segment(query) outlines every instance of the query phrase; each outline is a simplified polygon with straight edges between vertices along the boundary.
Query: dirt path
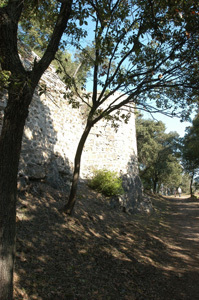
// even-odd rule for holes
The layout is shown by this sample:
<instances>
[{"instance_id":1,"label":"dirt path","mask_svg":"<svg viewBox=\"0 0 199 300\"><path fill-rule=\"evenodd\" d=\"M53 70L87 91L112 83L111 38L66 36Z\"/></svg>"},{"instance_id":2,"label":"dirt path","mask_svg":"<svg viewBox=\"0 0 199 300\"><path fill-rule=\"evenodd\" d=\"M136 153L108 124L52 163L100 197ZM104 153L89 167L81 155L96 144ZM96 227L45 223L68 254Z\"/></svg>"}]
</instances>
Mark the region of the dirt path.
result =
<instances>
[{"instance_id":1,"label":"dirt path","mask_svg":"<svg viewBox=\"0 0 199 300\"><path fill-rule=\"evenodd\" d=\"M167 221L168 228L165 238L168 238L168 246L170 249L170 254L173 258L172 264L169 265L169 268L174 271L179 278L179 282L176 280L176 289L183 299L199 299L199 202L193 201L185 197L181 198L177 197L175 198L168 198L168 209L165 214L164 220Z\"/></svg>"},{"instance_id":2,"label":"dirt path","mask_svg":"<svg viewBox=\"0 0 199 300\"><path fill-rule=\"evenodd\" d=\"M76 208L76 213L73 218L60 214L59 210L66 201L66 193L54 190L43 184L35 184L28 194L20 195L17 216L17 249L15 275L15 300L199 300L199 254L198 250L199 240L199 203L190 201L189 199L152 197L155 209L155 213L151 217L130 215L111 207L107 198L91 190L84 184L80 185Z\"/></svg>"}]
</instances>

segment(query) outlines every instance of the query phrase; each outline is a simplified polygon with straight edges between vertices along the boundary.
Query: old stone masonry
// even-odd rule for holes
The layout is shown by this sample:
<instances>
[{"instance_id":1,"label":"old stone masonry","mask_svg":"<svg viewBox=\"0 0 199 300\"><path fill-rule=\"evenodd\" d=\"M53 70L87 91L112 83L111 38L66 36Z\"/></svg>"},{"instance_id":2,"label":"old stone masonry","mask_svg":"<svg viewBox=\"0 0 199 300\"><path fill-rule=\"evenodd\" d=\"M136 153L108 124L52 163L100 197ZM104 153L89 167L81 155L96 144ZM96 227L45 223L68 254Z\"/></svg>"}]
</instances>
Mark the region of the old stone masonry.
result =
<instances>
[{"instance_id":1,"label":"old stone masonry","mask_svg":"<svg viewBox=\"0 0 199 300\"><path fill-rule=\"evenodd\" d=\"M51 65L44 74L39 85L46 85L46 92L40 96L39 92L40 86L36 90L29 111L29 115L26 121L23 138L19 169L19 176L25 176L31 180L44 180L49 184L56 188L62 188L66 183L70 184L72 174L74 157L78 143L85 125L85 107L81 106L77 109L72 108L67 99L63 98L66 91L66 85L61 81L54 68ZM121 123L116 134L114 127L113 129L107 121L101 121L92 128L83 152L81 163L81 179L85 179L91 176L94 169L101 169L105 168L122 174L126 193L121 200L122 204L131 210L144 209L149 210L148 202L142 203L143 198L137 165L137 152L135 122L135 117L133 113L128 123L129 124ZM36 54L27 52L22 59L24 66L30 70ZM7 96L5 93L0 96L0 132L1 130L3 115L3 111L6 105L6 100Z\"/></svg>"}]
</instances>

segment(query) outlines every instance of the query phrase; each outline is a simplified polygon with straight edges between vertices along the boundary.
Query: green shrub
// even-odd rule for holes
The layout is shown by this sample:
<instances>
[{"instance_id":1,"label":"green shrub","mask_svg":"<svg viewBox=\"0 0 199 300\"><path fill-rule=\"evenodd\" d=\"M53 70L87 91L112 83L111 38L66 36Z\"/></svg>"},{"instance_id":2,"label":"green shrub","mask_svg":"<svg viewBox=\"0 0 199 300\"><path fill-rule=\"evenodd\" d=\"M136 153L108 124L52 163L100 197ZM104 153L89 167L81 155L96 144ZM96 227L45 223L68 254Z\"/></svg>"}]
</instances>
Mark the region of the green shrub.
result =
<instances>
[{"instance_id":1,"label":"green shrub","mask_svg":"<svg viewBox=\"0 0 199 300\"><path fill-rule=\"evenodd\" d=\"M93 177L89 182L89 186L94 189L100 192L106 196L111 196L118 195L124 193L122 186L122 179L118 177L117 173L115 172L109 171L105 169L101 170L95 170L94 173Z\"/></svg>"}]
</instances>

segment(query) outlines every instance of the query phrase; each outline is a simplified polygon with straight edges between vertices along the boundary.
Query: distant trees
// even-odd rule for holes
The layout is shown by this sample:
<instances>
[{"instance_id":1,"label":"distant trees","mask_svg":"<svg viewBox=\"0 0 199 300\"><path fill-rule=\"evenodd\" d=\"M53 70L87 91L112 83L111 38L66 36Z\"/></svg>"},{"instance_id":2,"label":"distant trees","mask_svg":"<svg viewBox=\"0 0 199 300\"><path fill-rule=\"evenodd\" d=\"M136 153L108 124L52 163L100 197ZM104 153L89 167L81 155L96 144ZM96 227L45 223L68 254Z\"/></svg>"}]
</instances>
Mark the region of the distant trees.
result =
<instances>
[{"instance_id":1,"label":"distant trees","mask_svg":"<svg viewBox=\"0 0 199 300\"><path fill-rule=\"evenodd\" d=\"M182 177L182 182L181 186L183 193L185 193L189 194L190 192L190 183L191 179L189 174L185 171L184 170Z\"/></svg>"},{"instance_id":2,"label":"distant trees","mask_svg":"<svg viewBox=\"0 0 199 300\"><path fill-rule=\"evenodd\" d=\"M199 169L199 116L197 115L194 119L191 126L187 128L184 138L179 138L178 134L174 132L167 134L165 132L165 126L161 121L147 120L143 119L141 115L139 115L136 120L137 139L138 151L138 158L140 174L144 187L148 189L152 188L155 193L162 184L168 187L178 187L181 183L186 191L188 183L191 196L194 194L193 184L195 179L196 185L198 181Z\"/></svg>"},{"instance_id":3,"label":"distant trees","mask_svg":"<svg viewBox=\"0 0 199 300\"><path fill-rule=\"evenodd\" d=\"M136 120L137 146L138 144L138 158L140 174L143 184L146 189L151 189L155 192L159 191L162 184L167 187L171 188L176 187L181 183L182 177L182 168L179 161L178 140L178 134L175 132L165 133L165 125L161 121L147 120L143 119L142 116L138 116Z\"/></svg>"},{"instance_id":4,"label":"distant trees","mask_svg":"<svg viewBox=\"0 0 199 300\"><path fill-rule=\"evenodd\" d=\"M198 174L199 170L199 115L197 114L192 123L192 126L188 127L187 127L185 136L184 137L182 141L183 145L182 150L183 164L184 168L189 174L191 179L190 182L190 194L193 195L193 185L194 177Z\"/></svg>"}]
</instances>

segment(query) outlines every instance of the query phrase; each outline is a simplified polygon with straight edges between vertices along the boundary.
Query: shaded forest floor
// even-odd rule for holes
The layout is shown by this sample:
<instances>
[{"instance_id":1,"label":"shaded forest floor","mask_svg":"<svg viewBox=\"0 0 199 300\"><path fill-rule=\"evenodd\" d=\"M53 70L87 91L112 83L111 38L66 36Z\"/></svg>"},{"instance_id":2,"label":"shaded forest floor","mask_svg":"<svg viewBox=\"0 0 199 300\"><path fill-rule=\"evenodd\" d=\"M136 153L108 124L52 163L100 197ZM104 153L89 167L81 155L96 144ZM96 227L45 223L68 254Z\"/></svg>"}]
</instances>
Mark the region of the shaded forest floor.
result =
<instances>
[{"instance_id":1,"label":"shaded forest floor","mask_svg":"<svg viewBox=\"0 0 199 300\"><path fill-rule=\"evenodd\" d=\"M111 207L107 198L89 189L85 184L81 183L78 193L75 217L69 217L59 212L66 200L66 195L40 183L35 183L29 191L19 195L17 214L17 246L16 263L14 279L14 300L59 300L63 299L74 300L139 300L143 299L148 300L168 300L199 299L199 202L184 198L166 198L153 196L152 199L155 210L151 216L143 216L129 215Z\"/></svg>"}]
</instances>

